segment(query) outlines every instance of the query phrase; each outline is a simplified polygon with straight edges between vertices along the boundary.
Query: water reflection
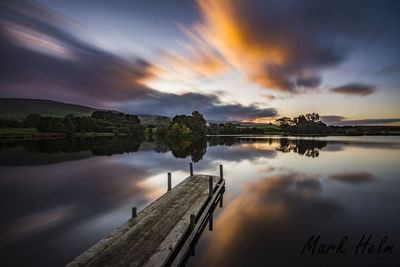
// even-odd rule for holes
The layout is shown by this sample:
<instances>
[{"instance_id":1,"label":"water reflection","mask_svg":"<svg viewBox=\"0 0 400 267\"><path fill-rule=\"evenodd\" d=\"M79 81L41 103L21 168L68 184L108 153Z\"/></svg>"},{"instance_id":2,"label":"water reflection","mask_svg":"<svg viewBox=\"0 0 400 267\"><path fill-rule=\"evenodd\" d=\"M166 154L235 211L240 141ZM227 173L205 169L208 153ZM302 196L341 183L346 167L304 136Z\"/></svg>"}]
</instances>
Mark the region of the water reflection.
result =
<instances>
[{"instance_id":1,"label":"water reflection","mask_svg":"<svg viewBox=\"0 0 400 267\"><path fill-rule=\"evenodd\" d=\"M147 148L159 153L164 153L171 152L174 157L183 159L190 158L192 162L197 162L201 161L207 152L207 146L211 148L219 146L218 151L225 155L228 150L236 155L229 156L231 160L243 157L253 157L262 156L273 157L276 155L273 151L281 153L288 153L290 152L312 158L318 157L322 151L340 151L347 147L399 149L400 145L396 142L372 142L368 140L357 139L351 140L330 140L278 137L268 137L258 138L252 137L212 136L212 137L188 140L177 141L172 139L158 140L151 138L145 141L143 138L133 137L108 137L86 138L57 139L45 140L31 140L0 142L0 166L37 165L54 163L72 160L77 160L91 157L92 156L108 156L119 154L137 152L144 144Z\"/></svg>"},{"instance_id":2,"label":"water reflection","mask_svg":"<svg viewBox=\"0 0 400 267\"><path fill-rule=\"evenodd\" d=\"M196 249L196 256L189 259L188 266L251 266L280 265L284 266L303 265L312 266L331 265L365 265L371 263L362 258L327 256L299 256L300 250L311 234L321 234L332 242L349 233L352 242L364 233L377 236L387 234L397 245L400 240L398 205L400 200L398 190L400 184L398 159L400 155L400 139L384 137L317 138L269 137L256 138L240 137L219 137L181 142L121 138L101 138L2 143L0 153L0 206L3 215L0 223L1 249L5 266L61 266L103 237L129 218L131 206L136 206L141 209L166 191L167 187L166 173L172 170L173 186L188 175L188 161L195 161L195 172L217 174L219 164L223 164L227 186L224 198L224 209L217 209L213 220L214 232L203 232ZM398 253L384 263L398 263Z\"/></svg>"}]
</instances>

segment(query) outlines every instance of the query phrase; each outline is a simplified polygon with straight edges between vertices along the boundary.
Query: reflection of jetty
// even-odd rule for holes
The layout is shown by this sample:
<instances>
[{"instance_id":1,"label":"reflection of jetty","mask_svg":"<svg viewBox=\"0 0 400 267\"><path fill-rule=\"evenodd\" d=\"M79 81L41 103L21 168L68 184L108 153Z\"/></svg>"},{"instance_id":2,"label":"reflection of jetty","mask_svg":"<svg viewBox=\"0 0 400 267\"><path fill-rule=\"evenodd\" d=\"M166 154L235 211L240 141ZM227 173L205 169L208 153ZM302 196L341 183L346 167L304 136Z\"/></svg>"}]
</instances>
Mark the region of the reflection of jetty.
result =
<instances>
[{"instance_id":1,"label":"reflection of jetty","mask_svg":"<svg viewBox=\"0 0 400 267\"><path fill-rule=\"evenodd\" d=\"M66 266L181 266L192 253L193 256L195 245L206 225L209 224L209 229L212 230L213 218L212 212L218 204L222 207L222 199L225 187L222 166L220 164L220 176L198 175L193 175L193 166L191 162L190 167L190 176L173 188L171 188L171 174L168 172L168 191L163 195L141 211L136 214L136 208L132 208L132 218L94 245Z\"/></svg>"}]
</instances>

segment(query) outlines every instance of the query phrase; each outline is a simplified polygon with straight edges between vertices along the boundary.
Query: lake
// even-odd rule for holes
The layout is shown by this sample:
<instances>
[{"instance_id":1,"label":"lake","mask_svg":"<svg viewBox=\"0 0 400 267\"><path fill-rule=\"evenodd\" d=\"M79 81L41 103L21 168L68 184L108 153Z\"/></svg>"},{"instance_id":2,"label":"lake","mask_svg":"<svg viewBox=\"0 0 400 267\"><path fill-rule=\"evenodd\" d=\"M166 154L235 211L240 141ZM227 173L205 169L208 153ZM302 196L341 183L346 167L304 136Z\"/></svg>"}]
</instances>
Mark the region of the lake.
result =
<instances>
[{"instance_id":1,"label":"lake","mask_svg":"<svg viewBox=\"0 0 400 267\"><path fill-rule=\"evenodd\" d=\"M219 174L218 164L223 164L226 183L223 207L215 210L213 231L205 230L196 248L195 256L189 259L187 266L337 266L399 266L400 232L400 137L380 136L310 138L266 136L262 137L214 137L194 142L167 143L119 138L105 138L0 142L0 192L1 218L0 222L1 250L3 266L63 266L131 217L131 208L135 206L140 210L167 191L167 172L172 172L172 186L188 177L189 163L193 159L195 173Z\"/></svg>"}]
</instances>

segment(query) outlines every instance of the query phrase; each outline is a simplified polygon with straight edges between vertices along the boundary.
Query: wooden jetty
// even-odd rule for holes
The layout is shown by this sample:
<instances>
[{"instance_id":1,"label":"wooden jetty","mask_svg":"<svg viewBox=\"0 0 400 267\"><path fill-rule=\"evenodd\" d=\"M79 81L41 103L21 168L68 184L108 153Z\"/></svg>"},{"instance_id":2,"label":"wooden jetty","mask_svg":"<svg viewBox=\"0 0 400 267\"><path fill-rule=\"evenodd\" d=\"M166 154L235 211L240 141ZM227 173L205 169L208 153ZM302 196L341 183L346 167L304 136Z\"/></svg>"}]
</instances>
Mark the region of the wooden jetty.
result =
<instances>
[{"instance_id":1,"label":"wooden jetty","mask_svg":"<svg viewBox=\"0 0 400 267\"><path fill-rule=\"evenodd\" d=\"M206 225L212 230L213 211L218 204L222 207L223 195L225 188L225 182L223 178L223 168L220 164L220 176L193 174L193 164L190 162L190 176L171 189L171 173L168 173L167 184L167 192L137 214L136 207L132 208L132 218L83 253L67 265L68 267L77 266L180 266L184 264L190 255L194 254L195 245Z\"/></svg>"}]
</instances>

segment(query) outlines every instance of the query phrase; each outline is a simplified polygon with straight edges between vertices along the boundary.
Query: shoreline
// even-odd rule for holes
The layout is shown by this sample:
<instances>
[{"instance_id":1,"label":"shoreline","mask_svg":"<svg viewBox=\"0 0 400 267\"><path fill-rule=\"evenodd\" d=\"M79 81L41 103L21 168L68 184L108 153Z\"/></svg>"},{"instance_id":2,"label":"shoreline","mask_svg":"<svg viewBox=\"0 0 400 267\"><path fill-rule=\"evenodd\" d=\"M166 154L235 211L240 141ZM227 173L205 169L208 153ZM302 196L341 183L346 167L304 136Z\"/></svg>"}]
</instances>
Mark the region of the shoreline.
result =
<instances>
[{"instance_id":1,"label":"shoreline","mask_svg":"<svg viewBox=\"0 0 400 267\"><path fill-rule=\"evenodd\" d=\"M104 137L125 137L130 135L123 133L117 135L113 133L74 133L73 135L69 136L65 134L57 133L45 133L37 132L35 133L14 133L0 134L0 141L30 140L43 140L56 139L79 138ZM254 138L271 136L278 137L318 137L341 136L348 137L371 136L400 136L399 132L392 134L375 134L353 135L344 135L332 134L328 135L308 134L301 135L281 134L236 134L210 135L206 135L205 138L210 137L256 137Z\"/></svg>"}]
</instances>

